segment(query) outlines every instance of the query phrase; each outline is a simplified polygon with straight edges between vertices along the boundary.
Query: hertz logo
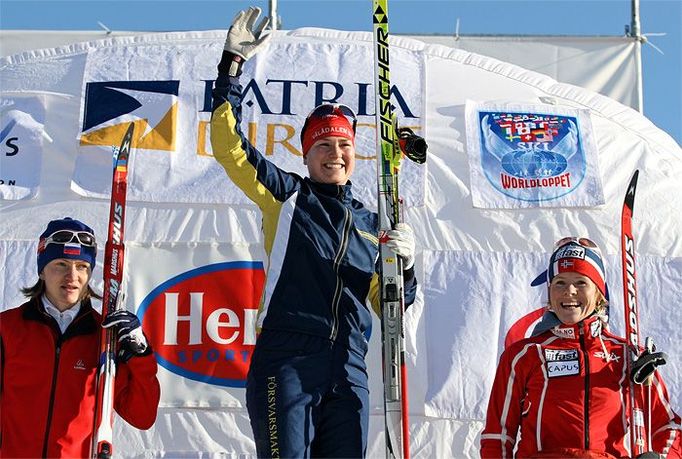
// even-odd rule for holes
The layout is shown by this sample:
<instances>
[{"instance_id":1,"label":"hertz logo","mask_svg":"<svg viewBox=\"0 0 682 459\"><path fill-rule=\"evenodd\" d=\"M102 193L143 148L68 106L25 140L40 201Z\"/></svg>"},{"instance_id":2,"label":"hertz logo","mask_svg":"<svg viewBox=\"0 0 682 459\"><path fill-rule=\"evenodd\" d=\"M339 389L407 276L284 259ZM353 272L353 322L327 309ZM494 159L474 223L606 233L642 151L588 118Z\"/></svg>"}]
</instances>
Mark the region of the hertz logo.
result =
<instances>
[{"instance_id":1,"label":"hertz logo","mask_svg":"<svg viewBox=\"0 0 682 459\"><path fill-rule=\"evenodd\" d=\"M236 261L208 265L180 274L164 282L147 295L137 313L143 320L143 328L151 343L159 364L168 370L185 378L215 385L234 387L244 387L251 356L256 340L256 318L264 281L264 274L262 262Z\"/></svg>"}]
</instances>

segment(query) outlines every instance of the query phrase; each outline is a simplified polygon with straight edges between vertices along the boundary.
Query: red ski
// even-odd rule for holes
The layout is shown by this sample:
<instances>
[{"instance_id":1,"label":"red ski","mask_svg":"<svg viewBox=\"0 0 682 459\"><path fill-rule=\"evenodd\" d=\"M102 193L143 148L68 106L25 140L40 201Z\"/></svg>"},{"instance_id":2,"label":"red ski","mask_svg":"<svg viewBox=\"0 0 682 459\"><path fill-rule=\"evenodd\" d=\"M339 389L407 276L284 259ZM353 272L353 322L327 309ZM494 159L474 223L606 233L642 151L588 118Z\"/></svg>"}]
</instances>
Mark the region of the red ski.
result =
<instances>
[{"instance_id":1,"label":"red ski","mask_svg":"<svg viewBox=\"0 0 682 459\"><path fill-rule=\"evenodd\" d=\"M642 344L639 326L639 319L637 295L635 256L635 242L632 230L632 220L636 188L639 171L635 170L627 189L622 210L621 223L621 249L624 303L625 336L628 345L627 362L628 373L630 373L633 363L639 355ZM641 454L650 446L646 444L647 436L645 430L644 411L637 393L641 388L630 379L630 451L633 456Z\"/></svg>"},{"instance_id":2,"label":"red ski","mask_svg":"<svg viewBox=\"0 0 682 459\"><path fill-rule=\"evenodd\" d=\"M124 257L124 247L123 243L127 187L128 163L134 128L134 123L131 123L124 136L120 147L114 159L110 210L108 228L108 237L105 247L104 272L104 288L102 304L102 318L119 308L122 301L121 287L123 279ZM96 387L95 421L93 430L92 457L104 459L111 458L113 451L113 396L116 367L115 357L116 347L116 336L112 329L103 329L100 342L100 362Z\"/></svg>"}]
</instances>

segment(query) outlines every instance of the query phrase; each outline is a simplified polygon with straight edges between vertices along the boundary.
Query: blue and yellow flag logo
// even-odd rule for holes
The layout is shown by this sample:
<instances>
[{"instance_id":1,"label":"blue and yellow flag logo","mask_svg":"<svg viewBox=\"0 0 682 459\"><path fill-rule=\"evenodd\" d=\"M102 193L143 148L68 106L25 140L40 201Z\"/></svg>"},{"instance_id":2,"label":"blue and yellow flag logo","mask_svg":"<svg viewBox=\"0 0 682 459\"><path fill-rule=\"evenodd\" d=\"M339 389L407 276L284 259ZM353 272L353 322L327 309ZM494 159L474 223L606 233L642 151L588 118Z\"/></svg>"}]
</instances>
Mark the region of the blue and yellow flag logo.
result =
<instances>
[{"instance_id":1,"label":"blue and yellow flag logo","mask_svg":"<svg viewBox=\"0 0 682 459\"><path fill-rule=\"evenodd\" d=\"M133 141L133 148L169 151L175 150L176 136L176 127L178 116L178 102L179 80L167 81L125 81L91 82L86 84L82 132L80 139L80 145L117 145L125 133L131 121L135 123L135 137Z\"/></svg>"}]
</instances>

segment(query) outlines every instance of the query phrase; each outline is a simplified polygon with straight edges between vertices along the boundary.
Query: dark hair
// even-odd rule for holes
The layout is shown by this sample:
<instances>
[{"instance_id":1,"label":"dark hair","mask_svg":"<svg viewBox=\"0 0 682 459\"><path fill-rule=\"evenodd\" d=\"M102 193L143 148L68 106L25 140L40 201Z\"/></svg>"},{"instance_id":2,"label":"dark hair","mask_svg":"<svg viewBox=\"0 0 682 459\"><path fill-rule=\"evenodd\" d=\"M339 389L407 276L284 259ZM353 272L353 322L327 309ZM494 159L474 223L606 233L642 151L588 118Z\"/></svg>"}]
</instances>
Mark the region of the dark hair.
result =
<instances>
[{"instance_id":1,"label":"dark hair","mask_svg":"<svg viewBox=\"0 0 682 459\"><path fill-rule=\"evenodd\" d=\"M44 280L40 279L33 285L34 286L21 288L21 291L24 296L30 299L38 298L44 294L46 289ZM88 284L85 291L82 296L81 300L86 300L92 298L100 300L102 299L102 296L92 289L92 287Z\"/></svg>"}]
</instances>

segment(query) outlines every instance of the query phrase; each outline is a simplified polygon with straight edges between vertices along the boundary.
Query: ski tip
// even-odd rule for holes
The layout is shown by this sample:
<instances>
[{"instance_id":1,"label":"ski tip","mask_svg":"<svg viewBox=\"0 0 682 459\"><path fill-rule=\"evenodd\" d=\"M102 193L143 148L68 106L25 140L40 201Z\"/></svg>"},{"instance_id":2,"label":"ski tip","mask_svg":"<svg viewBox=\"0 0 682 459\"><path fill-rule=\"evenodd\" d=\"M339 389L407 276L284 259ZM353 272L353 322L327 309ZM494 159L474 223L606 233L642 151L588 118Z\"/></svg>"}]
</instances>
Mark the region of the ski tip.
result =
<instances>
[{"instance_id":1,"label":"ski tip","mask_svg":"<svg viewBox=\"0 0 682 459\"><path fill-rule=\"evenodd\" d=\"M634 194L636 189L637 182L638 180L639 170L635 170L635 171L632 176L629 183L627 193L630 194Z\"/></svg>"},{"instance_id":2,"label":"ski tip","mask_svg":"<svg viewBox=\"0 0 682 459\"><path fill-rule=\"evenodd\" d=\"M379 26L379 28L384 28L381 26L388 26L388 13L387 15L388 7L388 0L374 0L372 9L373 11L373 15L372 19L375 26Z\"/></svg>"},{"instance_id":3,"label":"ski tip","mask_svg":"<svg viewBox=\"0 0 682 459\"><path fill-rule=\"evenodd\" d=\"M626 192L625 199L625 205L631 209L631 213L634 207L634 201L639 172L639 170L635 170L631 178Z\"/></svg>"},{"instance_id":4,"label":"ski tip","mask_svg":"<svg viewBox=\"0 0 682 459\"><path fill-rule=\"evenodd\" d=\"M131 122L128 127L124 136L122 144L128 144L128 147L132 142L135 125L134 122Z\"/></svg>"},{"instance_id":5,"label":"ski tip","mask_svg":"<svg viewBox=\"0 0 682 459\"><path fill-rule=\"evenodd\" d=\"M117 162L127 161L132 145L133 140L134 126L135 128L134 122L131 122L123 137L121 144L119 148L118 153Z\"/></svg>"}]
</instances>

